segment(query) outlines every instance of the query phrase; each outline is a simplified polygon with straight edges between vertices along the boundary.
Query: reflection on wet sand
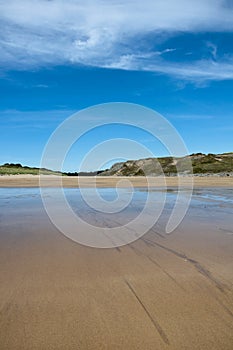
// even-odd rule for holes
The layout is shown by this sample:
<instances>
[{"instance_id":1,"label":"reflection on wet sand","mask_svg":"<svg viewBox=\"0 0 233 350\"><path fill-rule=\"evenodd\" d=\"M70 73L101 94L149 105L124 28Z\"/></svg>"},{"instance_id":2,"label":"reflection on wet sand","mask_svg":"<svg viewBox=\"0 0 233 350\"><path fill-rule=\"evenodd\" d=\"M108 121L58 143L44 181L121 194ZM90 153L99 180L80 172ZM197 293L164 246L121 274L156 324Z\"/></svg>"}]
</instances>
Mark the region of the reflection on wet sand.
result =
<instances>
[{"instance_id":1,"label":"reflection on wet sand","mask_svg":"<svg viewBox=\"0 0 233 350\"><path fill-rule=\"evenodd\" d=\"M233 259L232 190L228 188L196 188L187 214L180 226L171 234L165 234L165 226L175 201L176 190L169 191L162 215L150 231L132 244L112 249L98 249L82 246L66 238L53 226L43 208L38 188L5 188L0 191L0 349L7 349L169 349L232 349L233 339ZM67 199L75 213L91 224L101 227L116 227L126 223L138 214L145 201L146 191L139 188L135 195L135 201L125 210L117 214L103 214L87 207L80 197L78 189L66 189ZM108 200L114 199L115 190L101 189L101 195ZM48 196L53 194L48 188Z\"/></svg>"}]
</instances>

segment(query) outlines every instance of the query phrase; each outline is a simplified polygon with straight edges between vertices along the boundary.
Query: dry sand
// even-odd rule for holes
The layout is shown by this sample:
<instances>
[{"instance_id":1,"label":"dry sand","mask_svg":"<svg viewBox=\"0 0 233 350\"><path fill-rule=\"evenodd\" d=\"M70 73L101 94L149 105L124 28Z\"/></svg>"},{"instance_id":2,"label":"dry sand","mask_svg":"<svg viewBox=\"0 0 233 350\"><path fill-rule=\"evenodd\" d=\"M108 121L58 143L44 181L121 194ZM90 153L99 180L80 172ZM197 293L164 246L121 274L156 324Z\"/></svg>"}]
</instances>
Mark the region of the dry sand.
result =
<instances>
[{"instance_id":1,"label":"dry sand","mask_svg":"<svg viewBox=\"0 0 233 350\"><path fill-rule=\"evenodd\" d=\"M173 349L178 350L233 350L233 233L231 223L232 207L220 208L215 211L201 208L191 210L179 228L172 235L165 235L156 228L134 243L117 249L97 249L85 247L71 241L59 233L52 225L42 209L35 210L17 207L1 212L0 231L0 350L7 350L96 350L100 349L147 350Z\"/></svg>"},{"instance_id":2,"label":"dry sand","mask_svg":"<svg viewBox=\"0 0 233 350\"><path fill-rule=\"evenodd\" d=\"M92 187L95 182L97 187L115 187L116 183L120 180L127 180L131 182L136 187L140 187L147 186L147 181L145 177L103 177L100 176L96 177L81 177L81 182L83 187ZM39 175L4 175L0 177L0 187L39 187ZM194 185L197 187L233 187L233 177L208 176L198 177L193 177ZM41 186L52 187L60 186L61 180L64 187L79 187L79 177L63 177L47 175L42 176ZM178 177L167 177L165 178L167 186L177 186L178 182ZM183 185L190 183L191 179L189 176L181 178ZM127 183L122 182L118 185L121 187L128 187ZM161 182L160 178L153 178L158 181L158 186L160 186Z\"/></svg>"}]
</instances>

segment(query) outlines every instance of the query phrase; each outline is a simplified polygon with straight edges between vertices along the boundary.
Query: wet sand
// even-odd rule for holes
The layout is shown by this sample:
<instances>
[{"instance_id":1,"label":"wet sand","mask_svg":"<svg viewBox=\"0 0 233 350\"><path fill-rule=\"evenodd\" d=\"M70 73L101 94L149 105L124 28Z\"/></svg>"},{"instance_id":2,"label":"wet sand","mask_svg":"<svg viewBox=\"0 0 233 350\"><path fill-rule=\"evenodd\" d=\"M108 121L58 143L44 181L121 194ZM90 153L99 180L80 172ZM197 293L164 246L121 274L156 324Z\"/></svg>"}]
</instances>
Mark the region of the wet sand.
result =
<instances>
[{"instance_id":1,"label":"wet sand","mask_svg":"<svg viewBox=\"0 0 233 350\"><path fill-rule=\"evenodd\" d=\"M0 177L0 187L39 187L39 185L47 187L57 187L62 183L63 187L70 188L77 187L81 186L86 187L92 187L94 183L98 187L115 187L116 183L120 180L124 180L129 181L136 187L142 187L147 186L147 181L145 177L105 177L101 176L93 177L63 177L47 175L42 176L41 184L38 175L4 175ZM200 177L196 176L192 178L196 187L233 187L233 177L207 176ZM165 179L167 186L177 186L178 182L178 177L165 177ZM191 178L189 177L182 177L181 180L183 185L190 184ZM128 187L127 183L122 181L119 187ZM157 180L158 186L161 186L161 180L158 176ZM155 180L155 187L156 185L156 177Z\"/></svg>"},{"instance_id":2,"label":"wet sand","mask_svg":"<svg viewBox=\"0 0 233 350\"><path fill-rule=\"evenodd\" d=\"M1 201L0 222L0 350L77 349L81 350L112 349L141 349L145 350L166 349L233 350L233 245L232 204L195 198L182 224L170 235L164 233L163 224L166 220L166 211L156 226L140 239L130 245L113 249L96 249L83 246L73 242L58 232L51 223L43 209L39 199L35 202L24 200L23 188L13 199L9 188Z\"/></svg>"}]
</instances>

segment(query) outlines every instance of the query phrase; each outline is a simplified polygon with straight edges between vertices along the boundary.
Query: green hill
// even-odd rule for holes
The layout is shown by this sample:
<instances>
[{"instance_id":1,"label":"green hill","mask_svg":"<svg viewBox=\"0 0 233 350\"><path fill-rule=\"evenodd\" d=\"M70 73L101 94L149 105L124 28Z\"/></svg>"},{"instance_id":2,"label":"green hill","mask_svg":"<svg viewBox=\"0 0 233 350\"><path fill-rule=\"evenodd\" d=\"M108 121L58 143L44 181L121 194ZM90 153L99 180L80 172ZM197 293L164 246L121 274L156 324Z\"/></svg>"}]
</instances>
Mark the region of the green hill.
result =
<instances>
[{"instance_id":1,"label":"green hill","mask_svg":"<svg viewBox=\"0 0 233 350\"><path fill-rule=\"evenodd\" d=\"M0 165L0 175L12 175L27 174L38 175L40 172L40 174L49 175L64 175L64 174L60 172L54 171L47 169L44 168L42 169L35 167L22 166L21 164L17 163L18 164L10 163L5 163L4 165Z\"/></svg>"}]
</instances>

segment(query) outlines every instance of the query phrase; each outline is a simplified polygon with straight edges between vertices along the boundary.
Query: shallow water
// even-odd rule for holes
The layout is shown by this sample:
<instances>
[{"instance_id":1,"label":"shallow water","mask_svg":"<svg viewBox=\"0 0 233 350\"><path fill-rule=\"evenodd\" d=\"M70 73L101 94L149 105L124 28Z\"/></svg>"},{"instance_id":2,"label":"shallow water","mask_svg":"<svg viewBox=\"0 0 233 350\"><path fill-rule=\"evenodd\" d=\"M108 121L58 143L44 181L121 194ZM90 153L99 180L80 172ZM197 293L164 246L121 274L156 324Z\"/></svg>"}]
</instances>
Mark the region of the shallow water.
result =
<instances>
[{"instance_id":1,"label":"shallow water","mask_svg":"<svg viewBox=\"0 0 233 350\"><path fill-rule=\"evenodd\" d=\"M85 221L99 227L114 227L124 225L136 218L143 209L148 198L148 191L143 188L137 188L133 190L125 188L118 189L118 193L115 188L100 188L96 191L90 188L81 190L74 188L64 188L64 194L66 199L73 212ZM227 188L207 188L205 189L195 189L186 215L189 219L197 217L210 219L216 223L225 221L224 224L230 232L233 230L232 218L233 210L233 189ZM20 216L25 216L25 222L27 218L35 215L44 217L47 215L44 208L39 188L0 188L0 230L1 228L1 223L11 215L13 220ZM162 225L171 213L177 198L177 190L170 188L166 193L161 189L156 188L151 190L150 199L153 202L154 208L161 208L161 214L156 224ZM43 197L52 199L55 203L59 203L59 194L56 188L48 188L43 190ZM187 201L187 193L184 189L181 193L181 201ZM96 195L99 195L100 201L103 200L103 206L98 204ZM91 206L86 203L86 199L90 202Z\"/></svg>"},{"instance_id":2,"label":"shallow water","mask_svg":"<svg viewBox=\"0 0 233 350\"><path fill-rule=\"evenodd\" d=\"M29 208L43 206L41 198L40 188L0 188L0 208L3 210L12 208ZM98 188L96 192L90 188L82 190L87 197L91 199L97 193L103 199L109 204L109 208L114 201L118 198L118 193L121 200L127 202L130 193L132 196L132 200L129 204L126 209L130 212L134 210L136 211L141 209L147 200L148 192L145 188L135 188L133 191L126 188L119 189L117 193L116 188ZM205 204L209 206L213 205L226 206L233 209L233 189L225 188L208 188L206 189L195 189L192 194L191 207ZM68 202L74 211L83 211L90 209L85 202L80 189L72 188L65 188L64 191L65 196ZM165 195L165 208L171 207L174 203L177 197L177 189L169 189L165 194L161 195L164 191L157 188L152 190L155 203L161 203ZM46 197L53 197L55 200L58 193L56 188L43 189L43 195ZM187 192L184 190L180 192L184 200L187 195Z\"/></svg>"}]
</instances>

